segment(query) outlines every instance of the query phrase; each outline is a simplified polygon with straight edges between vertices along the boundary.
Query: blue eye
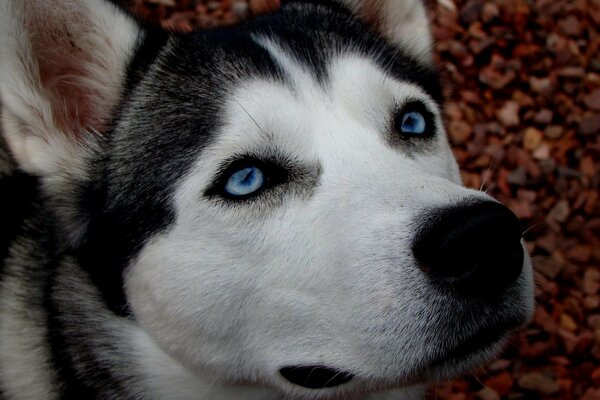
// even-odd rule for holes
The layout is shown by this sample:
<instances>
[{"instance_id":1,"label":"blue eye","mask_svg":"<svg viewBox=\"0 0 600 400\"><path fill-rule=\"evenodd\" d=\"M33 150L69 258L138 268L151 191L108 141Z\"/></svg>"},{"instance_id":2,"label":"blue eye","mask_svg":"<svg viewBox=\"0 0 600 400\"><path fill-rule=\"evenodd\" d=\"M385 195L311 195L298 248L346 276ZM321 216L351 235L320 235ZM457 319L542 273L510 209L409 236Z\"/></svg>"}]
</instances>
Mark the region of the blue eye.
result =
<instances>
[{"instance_id":1,"label":"blue eye","mask_svg":"<svg viewBox=\"0 0 600 400\"><path fill-rule=\"evenodd\" d=\"M250 167L243 168L231 174L224 188L229 195L236 197L241 197L253 194L262 189L266 181L263 171L257 167L253 166L248 166Z\"/></svg>"},{"instance_id":2,"label":"blue eye","mask_svg":"<svg viewBox=\"0 0 600 400\"><path fill-rule=\"evenodd\" d=\"M403 113L402 117L400 129L401 133L412 135L421 135L425 134L427 129L427 125L426 120L422 113L415 111Z\"/></svg>"}]
</instances>

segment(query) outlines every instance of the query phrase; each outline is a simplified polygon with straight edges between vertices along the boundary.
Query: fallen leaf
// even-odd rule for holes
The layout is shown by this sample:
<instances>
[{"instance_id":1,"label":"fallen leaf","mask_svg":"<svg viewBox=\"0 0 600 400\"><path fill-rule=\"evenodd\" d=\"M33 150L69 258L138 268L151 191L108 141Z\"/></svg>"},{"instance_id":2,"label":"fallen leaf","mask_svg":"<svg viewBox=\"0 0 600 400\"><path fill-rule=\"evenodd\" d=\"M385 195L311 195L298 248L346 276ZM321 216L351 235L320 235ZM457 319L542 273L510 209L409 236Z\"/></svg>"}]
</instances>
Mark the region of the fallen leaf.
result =
<instances>
[{"instance_id":1,"label":"fallen leaf","mask_svg":"<svg viewBox=\"0 0 600 400\"><path fill-rule=\"evenodd\" d=\"M519 386L525 389L540 393L546 395L550 395L555 393L559 391L560 387L556 380L550 377L539 372L531 372L523 375L518 381Z\"/></svg>"},{"instance_id":2,"label":"fallen leaf","mask_svg":"<svg viewBox=\"0 0 600 400\"><path fill-rule=\"evenodd\" d=\"M505 103L503 107L496 113L497 117L502 124L509 127L515 126L519 126L520 120L519 113L520 107L518 103L513 101L510 101Z\"/></svg>"}]
</instances>

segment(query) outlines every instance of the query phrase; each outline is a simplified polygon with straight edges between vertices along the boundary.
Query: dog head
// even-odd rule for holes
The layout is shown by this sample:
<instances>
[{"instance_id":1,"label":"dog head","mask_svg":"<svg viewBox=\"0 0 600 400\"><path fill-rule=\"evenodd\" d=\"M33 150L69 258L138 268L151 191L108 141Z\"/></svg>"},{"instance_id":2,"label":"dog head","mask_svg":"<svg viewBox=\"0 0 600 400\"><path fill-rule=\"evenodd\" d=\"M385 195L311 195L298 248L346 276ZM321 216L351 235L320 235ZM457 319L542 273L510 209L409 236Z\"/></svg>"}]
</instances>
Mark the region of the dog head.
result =
<instances>
[{"instance_id":1,"label":"dog head","mask_svg":"<svg viewBox=\"0 0 600 400\"><path fill-rule=\"evenodd\" d=\"M233 27L176 35L140 26L112 4L95 0L15 1L2 4L0 83L6 141L22 169L39 176L60 230L60 249L75 255L114 314L128 313L162 350L194 373L208 374L221 383L251 382L296 396L327 396L387 389L456 374L492 358L499 350L511 330L525 322L532 312L532 276L517 217L484 193L464 188L444 130L441 114L442 93L431 59L431 41L422 4L416 0L288 1L276 12Z\"/></svg>"}]
</instances>

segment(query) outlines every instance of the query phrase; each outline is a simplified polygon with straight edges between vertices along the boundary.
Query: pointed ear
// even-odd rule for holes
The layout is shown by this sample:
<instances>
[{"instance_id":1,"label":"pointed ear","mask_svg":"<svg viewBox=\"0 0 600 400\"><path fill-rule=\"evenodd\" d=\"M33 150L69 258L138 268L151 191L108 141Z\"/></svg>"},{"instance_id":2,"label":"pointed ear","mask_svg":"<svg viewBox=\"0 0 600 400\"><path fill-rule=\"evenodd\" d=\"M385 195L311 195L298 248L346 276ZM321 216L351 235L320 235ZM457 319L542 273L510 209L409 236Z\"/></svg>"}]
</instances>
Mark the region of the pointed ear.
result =
<instances>
[{"instance_id":1,"label":"pointed ear","mask_svg":"<svg viewBox=\"0 0 600 400\"><path fill-rule=\"evenodd\" d=\"M392 41L400 45L418 59L428 63L432 61L432 39L428 20L422 0L338 0L351 9L380 34Z\"/></svg>"},{"instance_id":2,"label":"pointed ear","mask_svg":"<svg viewBox=\"0 0 600 400\"><path fill-rule=\"evenodd\" d=\"M1 0L0 5L0 94L2 101L2 119L6 141L13 155L22 168L29 172L42 176L55 174L73 162L83 140L103 133L122 94L128 64L141 34L140 29L134 21L114 4L104 0Z\"/></svg>"}]
</instances>

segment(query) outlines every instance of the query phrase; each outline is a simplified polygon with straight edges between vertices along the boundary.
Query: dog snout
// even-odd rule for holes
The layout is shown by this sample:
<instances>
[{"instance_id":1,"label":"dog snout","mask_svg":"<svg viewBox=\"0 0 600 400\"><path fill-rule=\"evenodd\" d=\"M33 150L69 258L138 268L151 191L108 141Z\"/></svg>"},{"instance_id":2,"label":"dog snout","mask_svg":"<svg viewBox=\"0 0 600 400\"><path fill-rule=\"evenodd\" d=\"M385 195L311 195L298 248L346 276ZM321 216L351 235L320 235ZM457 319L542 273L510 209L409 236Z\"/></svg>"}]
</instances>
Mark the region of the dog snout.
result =
<instances>
[{"instance_id":1,"label":"dog snout","mask_svg":"<svg viewBox=\"0 0 600 400\"><path fill-rule=\"evenodd\" d=\"M413 247L413 253L423 271L435 282L455 290L464 295L491 296L501 293L517 280L523 268L524 253L521 243L522 229L518 219L507 207L495 202L488 201L437 210L429 213L422 219L420 231L417 235Z\"/></svg>"}]
</instances>

